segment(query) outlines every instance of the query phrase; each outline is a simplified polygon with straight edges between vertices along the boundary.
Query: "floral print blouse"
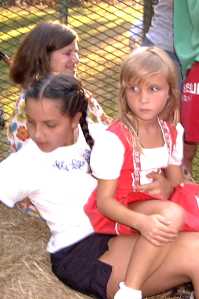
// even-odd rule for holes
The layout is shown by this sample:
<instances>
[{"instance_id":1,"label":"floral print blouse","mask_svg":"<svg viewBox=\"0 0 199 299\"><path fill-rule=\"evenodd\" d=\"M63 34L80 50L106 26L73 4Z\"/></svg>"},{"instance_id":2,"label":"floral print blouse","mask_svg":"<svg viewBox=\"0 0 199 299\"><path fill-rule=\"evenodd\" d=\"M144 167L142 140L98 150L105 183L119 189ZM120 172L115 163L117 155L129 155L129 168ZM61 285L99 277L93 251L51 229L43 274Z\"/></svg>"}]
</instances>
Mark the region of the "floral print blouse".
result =
<instances>
[{"instance_id":1,"label":"floral print blouse","mask_svg":"<svg viewBox=\"0 0 199 299\"><path fill-rule=\"evenodd\" d=\"M25 104L25 102L24 93L22 93L19 98L16 104L16 109L14 115L12 116L10 121L8 125L7 136L12 151L18 151L23 145L29 137L28 131L26 125ZM111 118L105 114L105 113L100 105L97 101L89 91L85 90L85 93L88 99L88 115L89 121L97 122L98 123L102 123L106 125L110 124L111 120Z\"/></svg>"}]
</instances>

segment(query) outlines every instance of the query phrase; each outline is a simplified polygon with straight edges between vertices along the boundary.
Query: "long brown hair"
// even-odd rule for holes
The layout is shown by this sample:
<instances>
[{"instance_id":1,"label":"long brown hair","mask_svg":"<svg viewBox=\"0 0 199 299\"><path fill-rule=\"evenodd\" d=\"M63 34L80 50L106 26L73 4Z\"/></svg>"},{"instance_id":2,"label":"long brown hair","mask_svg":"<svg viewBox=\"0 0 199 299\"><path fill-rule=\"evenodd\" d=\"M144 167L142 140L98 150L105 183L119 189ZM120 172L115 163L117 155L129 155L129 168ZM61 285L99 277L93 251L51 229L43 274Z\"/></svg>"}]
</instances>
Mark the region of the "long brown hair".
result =
<instances>
[{"instance_id":1,"label":"long brown hair","mask_svg":"<svg viewBox=\"0 0 199 299\"><path fill-rule=\"evenodd\" d=\"M31 31L26 34L17 51L13 58L10 70L10 77L16 84L20 84L24 88L31 84L34 80L45 76L50 73L50 56L53 51L58 50L72 43L77 37L76 32L69 27L65 25L59 23L49 22L44 22L36 25Z\"/></svg>"}]
</instances>

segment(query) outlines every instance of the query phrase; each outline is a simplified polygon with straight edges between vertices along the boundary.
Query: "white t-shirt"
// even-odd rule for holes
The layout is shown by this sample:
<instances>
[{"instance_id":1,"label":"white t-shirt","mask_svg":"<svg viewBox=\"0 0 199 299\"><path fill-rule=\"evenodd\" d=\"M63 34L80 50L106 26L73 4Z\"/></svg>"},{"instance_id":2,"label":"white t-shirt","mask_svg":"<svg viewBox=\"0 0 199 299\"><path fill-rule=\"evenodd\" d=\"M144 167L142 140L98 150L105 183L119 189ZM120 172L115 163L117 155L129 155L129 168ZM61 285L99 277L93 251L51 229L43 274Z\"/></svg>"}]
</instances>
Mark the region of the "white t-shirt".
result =
<instances>
[{"instance_id":1,"label":"white t-shirt","mask_svg":"<svg viewBox=\"0 0 199 299\"><path fill-rule=\"evenodd\" d=\"M70 146L65 146L48 153L42 152L32 140L29 140L20 151L12 154L6 159L0 163L0 179L1 183L0 190L0 200L10 207L14 207L15 203L28 196L39 211L42 217L46 220L51 232L51 237L48 244L48 251L52 253L58 250L74 243L80 240L93 232L93 229L88 218L84 212L83 207L97 183L95 179L91 176L88 162L90 154L90 149L85 140L82 131L79 129L79 136L77 142ZM96 138L100 135L100 131L95 123L96 130L92 131L94 137L94 131L96 132Z\"/></svg>"},{"instance_id":2,"label":"white t-shirt","mask_svg":"<svg viewBox=\"0 0 199 299\"><path fill-rule=\"evenodd\" d=\"M124 155L125 149L123 144L117 135L107 130L106 132L101 138L97 139L91 153L91 159L90 163L93 175L99 179L105 179L110 180L117 179L120 175L124 159ZM176 143L170 156L166 142L163 147L153 148L143 148L140 157L141 170L140 173L140 184L146 184L151 182L151 179L146 176L149 173L153 171L157 172L160 169L166 168L169 165L181 165L183 156L183 134L184 130L181 124L177 124L177 134Z\"/></svg>"}]
</instances>

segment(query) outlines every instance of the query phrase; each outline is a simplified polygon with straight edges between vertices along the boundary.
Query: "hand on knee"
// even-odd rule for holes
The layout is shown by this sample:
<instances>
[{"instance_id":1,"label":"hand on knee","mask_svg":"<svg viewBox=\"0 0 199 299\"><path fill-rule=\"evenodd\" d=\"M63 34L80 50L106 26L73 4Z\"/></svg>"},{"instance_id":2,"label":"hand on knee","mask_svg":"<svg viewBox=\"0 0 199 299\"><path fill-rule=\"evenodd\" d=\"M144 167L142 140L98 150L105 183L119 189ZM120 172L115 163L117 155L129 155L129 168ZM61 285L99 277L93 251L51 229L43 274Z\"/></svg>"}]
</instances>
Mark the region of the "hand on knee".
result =
<instances>
[{"instance_id":1,"label":"hand on knee","mask_svg":"<svg viewBox=\"0 0 199 299\"><path fill-rule=\"evenodd\" d=\"M114 299L142 299L142 294L141 290L134 289L126 286L124 282L121 282L119 285L119 289L114 296Z\"/></svg>"},{"instance_id":2,"label":"hand on knee","mask_svg":"<svg viewBox=\"0 0 199 299\"><path fill-rule=\"evenodd\" d=\"M176 204L172 202L170 202L170 206L164 210L163 214L165 215L170 222L172 227L178 232L179 232L184 223L185 217L185 213L183 208Z\"/></svg>"}]
</instances>

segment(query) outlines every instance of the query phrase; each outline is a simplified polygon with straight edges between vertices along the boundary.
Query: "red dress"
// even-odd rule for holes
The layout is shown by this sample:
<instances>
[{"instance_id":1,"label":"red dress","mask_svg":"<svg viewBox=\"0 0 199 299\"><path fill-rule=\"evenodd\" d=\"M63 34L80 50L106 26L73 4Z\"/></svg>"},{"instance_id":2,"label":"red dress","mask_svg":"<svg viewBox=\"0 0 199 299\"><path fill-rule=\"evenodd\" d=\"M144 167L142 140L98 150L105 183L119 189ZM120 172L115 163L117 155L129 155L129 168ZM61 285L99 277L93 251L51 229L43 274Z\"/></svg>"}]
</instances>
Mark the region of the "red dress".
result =
<instances>
[{"instance_id":1,"label":"red dress","mask_svg":"<svg viewBox=\"0 0 199 299\"><path fill-rule=\"evenodd\" d=\"M140 192L136 192L136 185L140 185L140 152L136 148L136 144L134 139L125 125L121 121L116 121L107 129L117 135L125 148L124 159L117 186L116 192L114 198L126 206L130 203L142 200L150 200L155 199L160 200L160 198L155 198L146 193ZM189 184L183 184L176 187L170 198L170 200L185 208L186 212L185 222L182 231L199 231L199 214L197 194L199 194L199 185L191 183ZM136 231L127 226L116 222L108 218L99 212L96 205L96 190L94 190L84 208L96 232L108 234L124 234L129 235ZM166 122L161 121L161 124L168 149L171 153L176 140L177 134L176 127Z\"/></svg>"}]
</instances>

